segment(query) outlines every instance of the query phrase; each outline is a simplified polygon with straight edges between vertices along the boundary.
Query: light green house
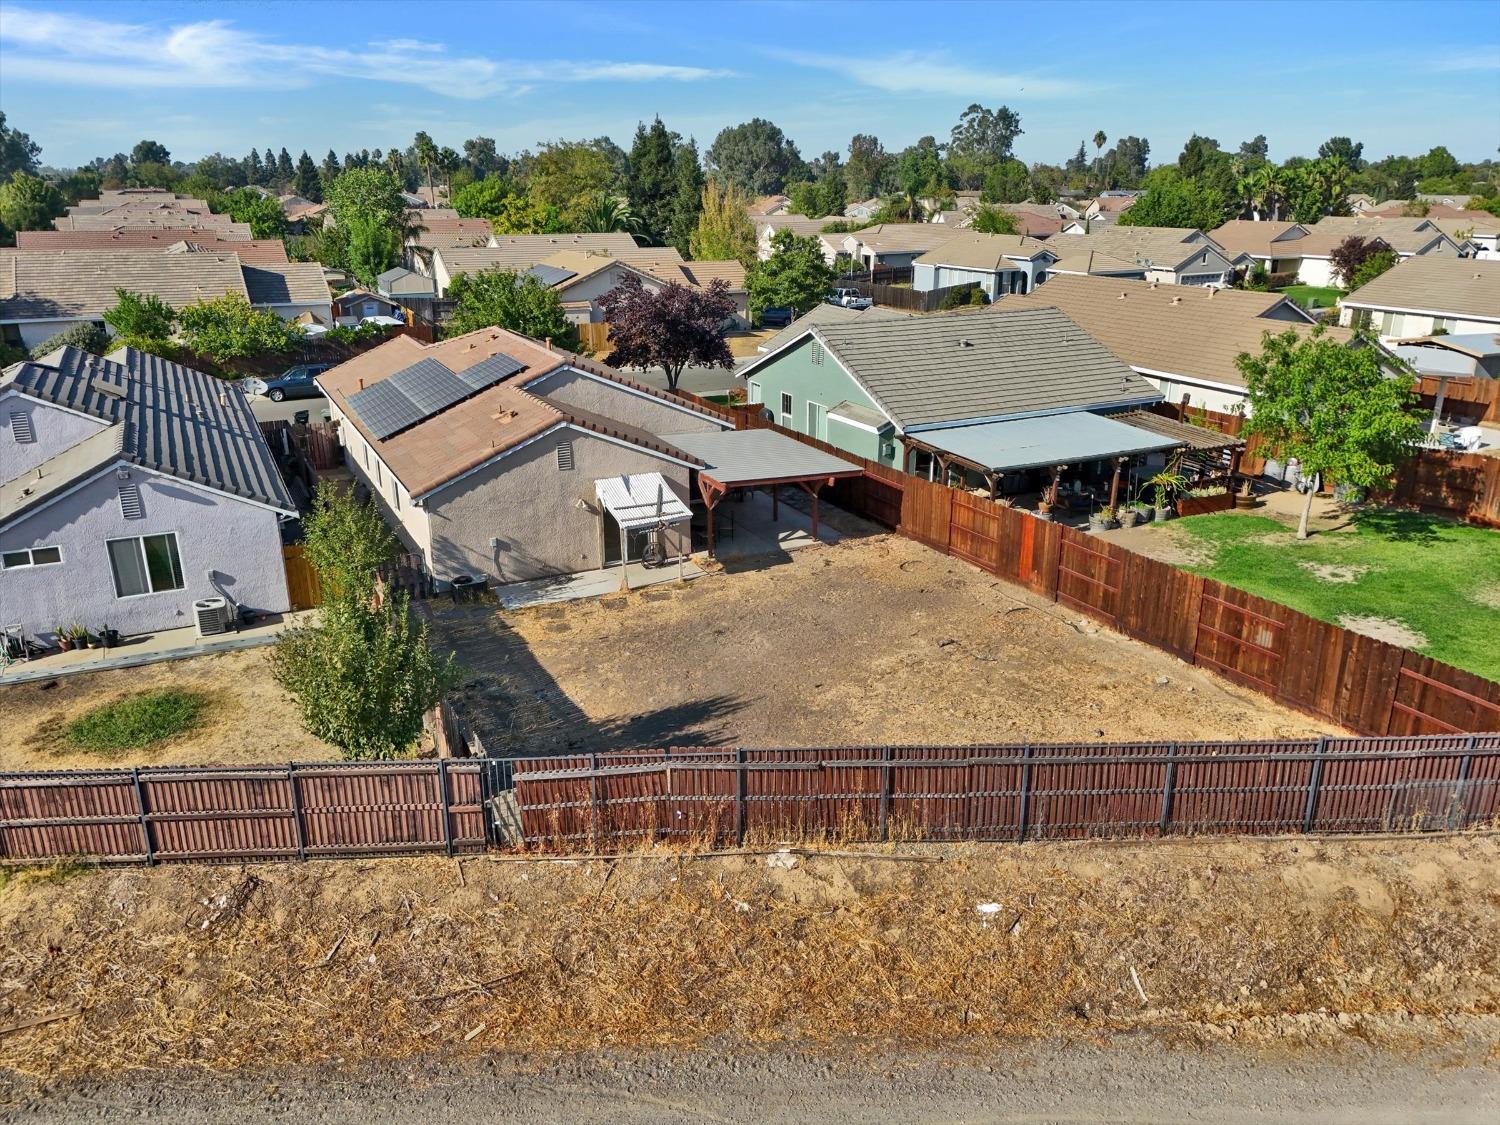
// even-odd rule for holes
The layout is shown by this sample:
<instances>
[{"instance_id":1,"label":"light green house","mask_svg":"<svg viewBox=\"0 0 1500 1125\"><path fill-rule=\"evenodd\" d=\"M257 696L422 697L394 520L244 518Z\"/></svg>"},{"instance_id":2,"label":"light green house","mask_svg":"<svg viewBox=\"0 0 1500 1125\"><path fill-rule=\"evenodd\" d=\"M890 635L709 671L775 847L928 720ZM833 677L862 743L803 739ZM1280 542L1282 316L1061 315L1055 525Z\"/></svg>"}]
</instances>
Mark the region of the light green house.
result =
<instances>
[{"instance_id":1,"label":"light green house","mask_svg":"<svg viewBox=\"0 0 1500 1125\"><path fill-rule=\"evenodd\" d=\"M862 313L826 306L815 310L769 341L766 353L742 369L751 402L762 403L776 423L889 466L930 474L933 457L991 481L1002 471L1046 465L1064 454L1074 463L1093 451L1069 440L1054 450L1045 447L1060 431L1056 423L1025 422L1062 415L1118 412L1162 401L1162 394L1055 307L1009 310L1002 305L984 310L914 317L875 308ZM1161 448L1159 435L1130 434L1124 425L1100 418L1080 418L1075 429L1097 433L1098 457ZM991 463L984 455L987 446L1008 458L1007 464Z\"/></svg>"}]
</instances>

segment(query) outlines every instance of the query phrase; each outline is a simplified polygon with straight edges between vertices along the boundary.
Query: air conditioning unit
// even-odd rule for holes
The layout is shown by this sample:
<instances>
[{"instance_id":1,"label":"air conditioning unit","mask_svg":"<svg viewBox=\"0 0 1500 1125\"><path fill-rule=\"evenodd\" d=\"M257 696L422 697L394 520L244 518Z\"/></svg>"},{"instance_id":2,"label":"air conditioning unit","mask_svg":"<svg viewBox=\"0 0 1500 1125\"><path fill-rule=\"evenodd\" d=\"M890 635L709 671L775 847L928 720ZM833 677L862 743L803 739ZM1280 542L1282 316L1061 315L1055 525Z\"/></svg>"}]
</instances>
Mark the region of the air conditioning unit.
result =
<instances>
[{"instance_id":1,"label":"air conditioning unit","mask_svg":"<svg viewBox=\"0 0 1500 1125\"><path fill-rule=\"evenodd\" d=\"M193 610L198 637L221 635L229 631L232 620L232 610L227 598L221 596L194 601Z\"/></svg>"}]
</instances>

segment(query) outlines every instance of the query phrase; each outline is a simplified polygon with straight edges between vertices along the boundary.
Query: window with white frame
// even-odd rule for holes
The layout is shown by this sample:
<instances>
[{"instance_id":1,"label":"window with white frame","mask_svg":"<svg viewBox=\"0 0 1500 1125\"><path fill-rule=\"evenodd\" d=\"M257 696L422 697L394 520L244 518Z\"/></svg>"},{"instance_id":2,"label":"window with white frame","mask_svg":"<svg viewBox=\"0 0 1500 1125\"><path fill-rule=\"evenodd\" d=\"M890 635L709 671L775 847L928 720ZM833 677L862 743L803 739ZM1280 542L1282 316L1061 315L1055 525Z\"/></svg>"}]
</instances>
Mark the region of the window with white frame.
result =
<instances>
[{"instance_id":1,"label":"window with white frame","mask_svg":"<svg viewBox=\"0 0 1500 1125\"><path fill-rule=\"evenodd\" d=\"M6 551L0 558L0 566L7 570L27 567L53 565L63 562L60 548L56 546L45 546L35 548Z\"/></svg>"},{"instance_id":2,"label":"window with white frame","mask_svg":"<svg viewBox=\"0 0 1500 1125\"><path fill-rule=\"evenodd\" d=\"M1457 322L1456 318L1441 317L1436 317L1433 322L1432 334L1450 334L1454 332L1457 326Z\"/></svg>"},{"instance_id":3,"label":"window with white frame","mask_svg":"<svg viewBox=\"0 0 1500 1125\"><path fill-rule=\"evenodd\" d=\"M780 395L780 424L787 428L792 428L793 424L792 420L794 407L793 395L783 391Z\"/></svg>"},{"instance_id":4,"label":"window with white frame","mask_svg":"<svg viewBox=\"0 0 1500 1125\"><path fill-rule=\"evenodd\" d=\"M180 589L184 586L180 557L175 532L155 535L108 540L107 545L117 597L121 598Z\"/></svg>"}]
</instances>

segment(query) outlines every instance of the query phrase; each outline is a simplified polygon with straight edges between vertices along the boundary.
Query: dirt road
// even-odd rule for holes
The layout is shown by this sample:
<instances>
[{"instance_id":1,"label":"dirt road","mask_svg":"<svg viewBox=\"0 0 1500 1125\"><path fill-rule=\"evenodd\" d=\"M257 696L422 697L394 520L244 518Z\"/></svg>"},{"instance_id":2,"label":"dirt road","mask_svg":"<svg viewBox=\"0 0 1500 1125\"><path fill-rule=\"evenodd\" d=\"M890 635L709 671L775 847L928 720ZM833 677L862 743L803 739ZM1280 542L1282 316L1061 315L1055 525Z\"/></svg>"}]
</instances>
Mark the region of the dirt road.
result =
<instances>
[{"instance_id":1,"label":"dirt road","mask_svg":"<svg viewBox=\"0 0 1500 1125\"><path fill-rule=\"evenodd\" d=\"M327 1125L438 1121L567 1122L582 1125L670 1125L701 1122L843 1123L972 1122L1037 1125L1044 1122L1209 1123L1216 1125L1344 1123L1351 1125L1478 1125L1500 1118L1500 1072L1477 1051L1452 1048L1399 1056L1358 1044L1336 1053L1255 1055L1226 1049L1194 1050L1147 1039L1108 1043L1034 1044L986 1054L880 1053L841 1058L794 1052L582 1054L531 1062L504 1057L465 1067L416 1066L245 1074L208 1079L72 1085L10 1103L16 1121L42 1123L103 1119L134 1119L215 1125L256 1120Z\"/></svg>"}]
</instances>

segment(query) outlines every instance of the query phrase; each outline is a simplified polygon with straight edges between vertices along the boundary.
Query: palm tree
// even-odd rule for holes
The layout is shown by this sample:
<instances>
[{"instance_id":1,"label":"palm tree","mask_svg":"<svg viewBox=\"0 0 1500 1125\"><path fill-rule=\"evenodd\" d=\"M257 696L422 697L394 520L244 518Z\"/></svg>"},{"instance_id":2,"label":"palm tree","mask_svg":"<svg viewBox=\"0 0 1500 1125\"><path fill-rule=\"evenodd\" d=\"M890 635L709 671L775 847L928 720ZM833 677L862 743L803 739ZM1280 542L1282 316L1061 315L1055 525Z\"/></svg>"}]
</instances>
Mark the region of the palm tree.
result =
<instances>
[{"instance_id":1,"label":"palm tree","mask_svg":"<svg viewBox=\"0 0 1500 1125\"><path fill-rule=\"evenodd\" d=\"M1103 181L1102 148L1107 141L1107 137L1103 130L1098 130L1093 137L1093 142L1096 147L1096 159L1095 163L1098 180L1098 186L1101 191L1104 186Z\"/></svg>"},{"instance_id":2,"label":"palm tree","mask_svg":"<svg viewBox=\"0 0 1500 1125\"><path fill-rule=\"evenodd\" d=\"M428 188L428 202L435 205L435 194L433 188L433 169L439 158L439 149L426 131L419 131L414 137L413 148L416 158L425 170Z\"/></svg>"},{"instance_id":3,"label":"palm tree","mask_svg":"<svg viewBox=\"0 0 1500 1125\"><path fill-rule=\"evenodd\" d=\"M463 166L464 161L460 154L450 147L444 146L437 154L436 165L443 176L448 198L452 199L452 189L451 182L453 174ZM432 202L436 207L436 198Z\"/></svg>"},{"instance_id":4,"label":"palm tree","mask_svg":"<svg viewBox=\"0 0 1500 1125\"><path fill-rule=\"evenodd\" d=\"M1272 183L1271 168L1270 164L1262 164L1250 170L1238 183L1244 208L1254 220L1260 220L1267 215Z\"/></svg>"},{"instance_id":5,"label":"palm tree","mask_svg":"<svg viewBox=\"0 0 1500 1125\"><path fill-rule=\"evenodd\" d=\"M592 195L587 203L578 214L578 223L583 231L594 233L624 232L635 234L641 224L625 199L602 192Z\"/></svg>"}]
</instances>

